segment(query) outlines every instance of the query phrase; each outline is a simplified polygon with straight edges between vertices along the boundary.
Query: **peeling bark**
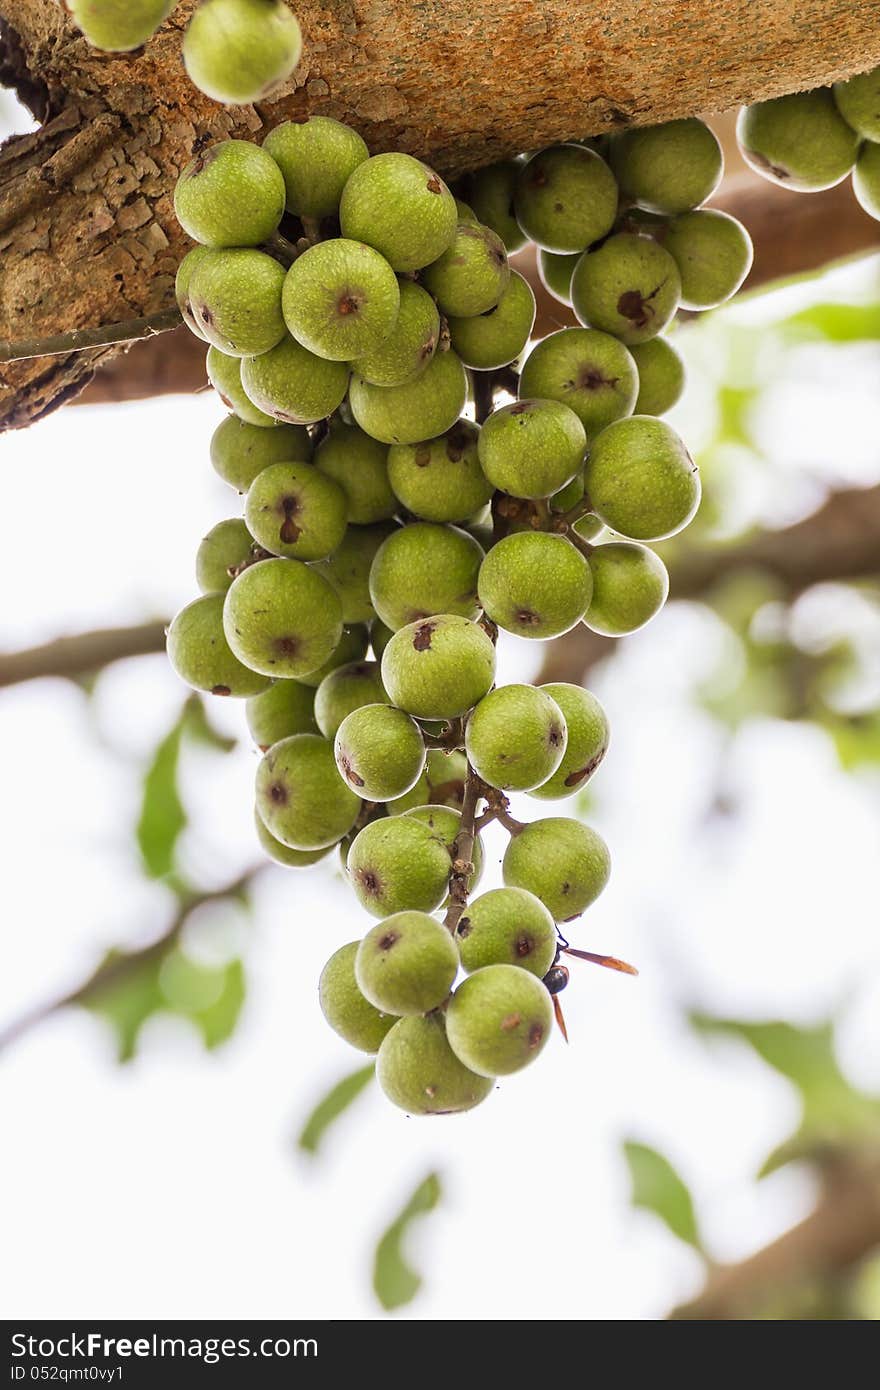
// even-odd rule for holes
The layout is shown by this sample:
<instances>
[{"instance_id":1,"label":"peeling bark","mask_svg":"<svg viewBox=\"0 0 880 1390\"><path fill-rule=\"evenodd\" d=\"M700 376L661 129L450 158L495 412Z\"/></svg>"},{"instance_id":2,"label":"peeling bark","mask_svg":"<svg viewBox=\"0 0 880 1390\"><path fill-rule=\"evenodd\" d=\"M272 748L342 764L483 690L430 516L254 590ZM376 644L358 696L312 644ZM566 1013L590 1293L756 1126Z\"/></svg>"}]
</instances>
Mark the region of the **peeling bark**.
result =
<instances>
[{"instance_id":1,"label":"peeling bark","mask_svg":"<svg viewBox=\"0 0 880 1390\"><path fill-rule=\"evenodd\" d=\"M173 216L171 190L198 137L257 137L280 120L322 111L353 123L374 150L395 147L425 156L450 174L536 144L733 105L829 81L880 63L880 0L703 0L622 0L600 11L591 0L398 0L297 0L306 39L305 56L288 89L278 100L255 107L220 108L191 87L180 63L180 34L195 1L185 0L140 55L105 55L89 50L56 0L0 0L0 19L18 40L5 46L7 76L50 117L41 132L12 141L0 153L0 246L5 268L0 287L0 338L36 337L152 313L171 304L174 272L186 244ZM115 350L12 365L0 377L0 429L25 426L70 397Z\"/></svg>"}]
</instances>

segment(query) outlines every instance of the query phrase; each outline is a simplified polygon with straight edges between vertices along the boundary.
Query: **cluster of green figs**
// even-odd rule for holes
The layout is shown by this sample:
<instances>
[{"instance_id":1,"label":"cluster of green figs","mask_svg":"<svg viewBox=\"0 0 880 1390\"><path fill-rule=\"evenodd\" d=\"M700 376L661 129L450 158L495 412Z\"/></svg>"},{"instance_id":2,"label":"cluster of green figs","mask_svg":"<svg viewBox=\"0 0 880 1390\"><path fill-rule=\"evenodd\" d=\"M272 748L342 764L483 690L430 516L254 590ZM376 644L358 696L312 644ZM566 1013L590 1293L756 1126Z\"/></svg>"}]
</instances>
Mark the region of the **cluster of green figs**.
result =
<instances>
[{"instance_id":1,"label":"cluster of green figs","mask_svg":"<svg viewBox=\"0 0 880 1390\"><path fill-rule=\"evenodd\" d=\"M243 499L243 514L218 523L198 547L198 596L171 623L167 650L177 673L195 689L245 699L250 732L262 755L256 775L256 830L264 850L278 863L302 869L337 851L356 898L377 924L331 956L319 983L328 1023L354 1047L377 1055L377 1074L388 1099L414 1115L468 1110L544 1049L564 979L562 925L580 917L606 886L611 861L600 834L571 815L515 820L510 795L560 801L584 788L608 746L608 720L593 694L574 685L495 685L498 636L551 640L581 623L610 637L637 631L661 609L669 590L666 569L650 545L682 531L700 504L699 474L682 440L663 418L684 390L683 361L664 333L680 310L707 310L731 298L748 274L753 252L747 232L733 217L704 205L722 177L722 154L712 130L695 118L559 145L470 174L452 186L409 153L370 153L358 132L326 116L276 126L260 144L231 139L198 151L176 186L176 216L195 244L179 267L176 295L187 325L208 343L208 376L230 411L211 442L213 468ZM879 88L872 74L835 90L785 98L743 111L738 131L753 164L793 187L825 187L864 159ZM534 342L535 295L510 259L534 242L542 281L580 323ZM494 820L509 834L500 887L473 897L485 858L480 831Z\"/></svg>"}]
</instances>

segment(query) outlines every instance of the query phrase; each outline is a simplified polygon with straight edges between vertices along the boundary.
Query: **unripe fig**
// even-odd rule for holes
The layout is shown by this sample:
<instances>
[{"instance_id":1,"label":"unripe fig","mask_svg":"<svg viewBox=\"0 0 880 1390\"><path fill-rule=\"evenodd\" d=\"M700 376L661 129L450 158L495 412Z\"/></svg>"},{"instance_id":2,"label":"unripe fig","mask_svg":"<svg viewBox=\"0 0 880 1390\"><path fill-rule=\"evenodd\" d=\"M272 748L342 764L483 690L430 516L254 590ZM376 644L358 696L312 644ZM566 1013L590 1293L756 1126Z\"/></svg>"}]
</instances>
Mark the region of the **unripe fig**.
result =
<instances>
[{"instance_id":1,"label":"unripe fig","mask_svg":"<svg viewBox=\"0 0 880 1390\"><path fill-rule=\"evenodd\" d=\"M331 415L341 404L348 388L350 373L347 363L327 360L309 351L291 336L286 336L274 348L258 357L246 359L242 364L241 381L248 398L263 412L278 421L299 424L315 423Z\"/></svg>"},{"instance_id":2,"label":"unripe fig","mask_svg":"<svg viewBox=\"0 0 880 1390\"><path fill-rule=\"evenodd\" d=\"M210 530L199 545L196 556L196 577L199 588L205 593L224 593L232 583L235 569L250 556L254 542L245 522L238 518L230 518L219 523Z\"/></svg>"},{"instance_id":3,"label":"unripe fig","mask_svg":"<svg viewBox=\"0 0 880 1390\"><path fill-rule=\"evenodd\" d=\"M797 191L816 191L836 185L851 171L858 152L858 137L841 114L830 90L823 88L787 95L741 108L737 122L737 139L744 158L763 177Z\"/></svg>"},{"instance_id":4,"label":"unripe fig","mask_svg":"<svg viewBox=\"0 0 880 1390\"><path fill-rule=\"evenodd\" d=\"M388 697L382 685L378 662L360 661L340 666L327 674L318 687L315 696L315 716L321 733L328 739L334 739L339 728L349 714L365 705L388 704ZM369 797L368 799L379 800L385 798Z\"/></svg>"},{"instance_id":5,"label":"unripe fig","mask_svg":"<svg viewBox=\"0 0 880 1390\"><path fill-rule=\"evenodd\" d=\"M399 505L389 482L386 447L366 434L356 426L346 424L337 417L331 421L329 431L315 450L314 465L326 476L333 479L342 489L346 497L349 522L360 527L391 518Z\"/></svg>"},{"instance_id":6,"label":"unripe fig","mask_svg":"<svg viewBox=\"0 0 880 1390\"><path fill-rule=\"evenodd\" d=\"M553 817L532 822L510 840L503 862L503 876L506 885L526 889L540 899L557 921L567 921L580 915L599 895L606 884L610 873L610 855L606 844L599 834L579 821L567 818Z\"/></svg>"},{"instance_id":7,"label":"unripe fig","mask_svg":"<svg viewBox=\"0 0 880 1390\"><path fill-rule=\"evenodd\" d=\"M372 928L361 942L355 960L355 976L361 992L377 1009L400 1016L425 1014L436 1008L446 999L459 967L459 954L452 934L438 921L421 911L404 911L389 916Z\"/></svg>"},{"instance_id":8,"label":"unripe fig","mask_svg":"<svg viewBox=\"0 0 880 1390\"><path fill-rule=\"evenodd\" d=\"M284 738L300 733L318 733L318 728L314 713L314 690L301 682L290 680L279 680L262 693L249 699L246 704L245 712L249 730L256 746L264 753L275 743Z\"/></svg>"},{"instance_id":9,"label":"unripe fig","mask_svg":"<svg viewBox=\"0 0 880 1390\"><path fill-rule=\"evenodd\" d=\"M466 712L488 692L494 679L495 651L490 639L481 627L457 615L440 615L401 627L388 644L382 658L383 682L393 702L419 719L453 719Z\"/></svg>"},{"instance_id":10,"label":"unripe fig","mask_svg":"<svg viewBox=\"0 0 880 1390\"><path fill-rule=\"evenodd\" d=\"M326 858L332 846L325 847L315 850L299 850L287 846L273 836L260 817L259 812L255 809L254 821L257 838L261 848L268 858L282 867L298 869L308 868Z\"/></svg>"},{"instance_id":11,"label":"unripe fig","mask_svg":"<svg viewBox=\"0 0 880 1390\"><path fill-rule=\"evenodd\" d=\"M621 231L608 238L596 249L585 252L574 271L571 284L573 308L581 323L614 336L629 346L648 340L664 330L673 318L680 302L681 282L677 265L670 253L650 237Z\"/></svg>"},{"instance_id":12,"label":"unripe fig","mask_svg":"<svg viewBox=\"0 0 880 1390\"><path fill-rule=\"evenodd\" d=\"M365 998L358 986L355 975L355 960L361 943L356 941L343 946L330 957L321 974L319 984L319 1000L321 1009L330 1027L349 1044L365 1053L376 1053L385 1037L398 1020L395 1015L381 1012Z\"/></svg>"},{"instance_id":13,"label":"unripe fig","mask_svg":"<svg viewBox=\"0 0 880 1390\"><path fill-rule=\"evenodd\" d=\"M535 345L525 362L520 376L519 391L522 397L538 397L560 402L572 410L579 418L589 439L593 437L613 421L633 413L638 389L638 376L631 351L611 335L587 328L565 328L548 336Z\"/></svg>"},{"instance_id":14,"label":"unripe fig","mask_svg":"<svg viewBox=\"0 0 880 1390\"><path fill-rule=\"evenodd\" d=\"M583 787L599 766L607 751L610 735L607 717L599 702L593 694L582 687L567 683L549 683L541 687L554 701L562 712L567 727L567 741L565 751L557 769L550 778L531 792L532 796L541 799L559 799L572 795Z\"/></svg>"},{"instance_id":15,"label":"unripe fig","mask_svg":"<svg viewBox=\"0 0 880 1390\"><path fill-rule=\"evenodd\" d=\"M585 486L595 512L610 529L629 539L648 541L663 539L674 534L688 524L699 506L701 491L698 470L680 437L667 423L649 416L639 415L618 421L606 428L593 442L585 468Z\"/></svg>"},{"instance_id":16,"label":"unripe fig","mask_svg":"<svg viewBox=\"0 0 880 1390\"><path fill-rule=\"evenodd\" d=\"M551 997L542 982L528 971L509 964L488 965L468 976L455 991L446 1013L447 1036L451 1049L469 1069L487 1077L510 1074L521 1069L536 1058L546 1043L552 1030L553 1014Z\"/></svg>"},{"instance_id":17,"label":"unripe fig","mask_svg":"<svg viewBox=\"0 0 880 1390\"><path fill-rule=\"evenodd\" d=\"M361 800L338 776L331 742L317 735L305 733L286 738L272 746L260 762L256 776L256 803L259 816L274 837L293 849L312 850L333 846L352 829L361 807Z\"/></svg>"},{"instance_id":18,"label":"unripe fig","mask_svg":"<svg viewBox=\"0 0 880 1390\"><path fill-rule=\"evenodd\" d=\"M468 974L489 965L502 964L516 965L542 979L554 962L559 942L553 917L534 895L520 888L506 887L492 890L472 900L468 905L456 928L462 966Z\"/></svg>"},{"instance_id":19,"label":"unripe fig","mask_svg":"<svg viewBox=\"0 0 880 1390\"><path fill-rule=\"evenodd\" d=\"M592 596L592 580L586 560L564 536L542 532L522 532L506 536L489 551L481 567L478 582L479 598L488 616L501 627L523 637L544 639L567 632L581 620Z\"/></svg>"},{"instance_id":20,"label":"unripe fig","mask_svg":"<svg viewBox=\"0 0 880 1390\"><path fill-rule=\"evenodd\" d=\"M521 275L514 271L496 304L475 316L449 318L448 323L453 348L467 367L480 370L496 369L514 362L525 349L534 325L536 310L534 294L529 284Z\"/></svg>"},{"instance_id":21,"label":"unripe fig","mask_svg":"<svg viewBox=\"0 0 880 1390\"><path fill-rule=\"evenodd\" d=\"M366 800L387 802L394 800L413 790L424 770L426 754L422 733L415 721L401 710L379 703L364 705L351 712L341 723L335 737L335 753L337 765L344 780Z\"/></svg>"},{"instance_id":22,"label":"unripe fig","mask_svg":"<svg viewBox=\"0 0 880 1390\"><path fill-rule=\"evenodd\" d=\"M92 46L106 52L126 52L138 48L147 42L174 7L178 0L65 0L65 5L85 38Z\"/></svg>"},{"instance_id":23,"label":"unripe fig","mask_svg":"<svg viewBox=\"0 0 880 1390\"><path fill-rule=\"evenodd\" d=\"M452 864L447 849L433 834L429 827L406 815L370 821L356 836L349 851L347 865L349 879L362 906L374 916L381 917L404 910L432 911L440 905L446 894ZM342 787L342 781L334 764L334 775Z\"/></svg>"},{"instance_id":24,"label":"unripe fig","mask_svg":"<svg viewBox=\"0 0 880 1390\"><path fill-rule=\"evenodd\" d=\"M516 217L522 230L543 249L556 252L581 252L610 231L617 213L618 191L614 176L602 158L593 151L579 145L565 144L549 147L532 156L519 172L515 197Z\"/></svg>"},{"instance_id":25,"label":"unripe fig","mask_svg":"<svg viewBox=\"0 0 880 1390\"><path fill-rule=\"evenodd\" d=\"M345 238L334 238L313 245L295 260L288 270L284 283L283 312L290 333L310 351L324 359L349 362L380 347L395 327L399 312L400 296L397 278L387 261L371 247Z\"/></svg>"},{"instance_id":26,"label":"unripe fig","mask_svg":"<svg viewBox=\"0 0 880 1390\"><path fill-rule=\"evenodd\" d=\"M272 554L307 561L325 559L338 549L346 533L348 508L345 494L340 486L309 463L280 462L270 465L259 474L248 491L245 506L245 519L257 543Z\"/></svg>"},{"instance_id":27,"label":"unripe fig","mask_svg":"<svg viewBox=\"0 0 880 1390\"><path fill-rule=\"evenodd\" d=\"M451 350L434 356L424 371L414 380L396 387L373 386L357 374L352 375L348 403L357 424L374 438L388 444L414 443L443 433L454 425L461 413L467 397L467 374L457 354Z\"/></svg>"},{"instance_id":28,"label":"unripe fig","mask_svg":"<svg viewBox=\"0 0 880 1390\"><path fill-rule=\"evenodd\" d=\"M702 121L692 117L648 127L632 128L613 135L610 145L609 160L623 195L647 209L659 213L680 213L700 206L715 191L723 172L723 157L720 145L712 130Z\"/></svg>"},{"instance_id":29,"label":"unripe fig","mask_svg":"<svg viewBox=\"0 0 880 1390\"><path fill-rule=\"evenodd\" d=\"M593 592L590 604L584 616L584 625L605 636L623 636L638 630L654 617L663 607L669 591L669 576L663 561L648 547L627 542L613 542L597 545L588 561L593 577Z\"/></svg>"},{"instance_id":30,"label":"unripe fig","mask_svg":"<svg viewBox=\"0 0 880 1390\"><path fill-rule=\"evenodd\" d=\"M285 195L283 178L276 164L261 148L247 141L228 139L207 147L186 166L177 183L174 196L174 207L180 225L194 240L213 248L258 246L276 231L284 211Z\"/></svg>"},{"instance_id":31,"label":"unripe fig","mask_svg":"<svg viewBox=\"0 0 880 1390\"><path fill-rule=\"evenodd\" d=\"M453 240L441 256L421 271L421 282L434 298L443 314L463 318L484 313L497 305L509 281L510 269L504 244L500 237L489 228L478 223L460 222Z\"/></svg>"},{"instance_id":32,"label":"unripe fig","mask_svg":"<svg viewBox=\"0 0 880 1390\"><path fill-rule=\"evenodd\" d=\"M434 1012L426 1017L404 1017L397 1022L380 1047L376 1071L378 1081L386 1097L406 1112L414 1115L449 1114L472 1109L488 1096L495 1080L479 1076L467 1069L453 1053L448 1043L443 1016Z\"/></svg>"},{"instance_id":33,"label":"unripe fig","mask_svg":"<svg viewBox=\"0 0 880 1390\"><path fill-rule=\"evenodd\" d=\"M477 705L469 719L466 731L466 745L469 761L481 779L490 785L505 791L525 791L539 786L552 776L559 765L566 747L567 735L565 720L559 707L545 690L522 684L513 684L496 688Z\"/></svg>"},{"instance_id":34,"label":"unripe fig","mask_svg":"<svg viewBox=\"0 0 880 1390\"><path fill-rule=\"evenodd\" d=\"M440 522L463 522L491 500L493 488L483 473L478 456L479 426L466 419L460 419L449 431L437 438L406 445L392 445L387 451L388 479L399 501L413 514L427 521Z\"/></svg>"},{"instance_id":35,"label":"unripe fig","mask_svg":"<svg viewBox=\"0 0 880 1390\"><path fill-rule=\"evenodd\" d=\"M224 608L224 631L232 651L253 670L268 676L296 678L315 670L331 655L342 635L341 604L334 590L320 574L299 561L272 558L255 563L237 576L226 594Z\"/></svg>"},{"instance_id":36,"label":"unripe fig","mask_svg":"<svg viewBox=\"0 0 880 1390\"><path fill-rule=\"evenodd\" d=\"M235 413L236 418L252 427L278 428L279 421L261 410L251 401L243 387L241 379L242 360L225 354L211 344L208 350L206 361L208 379L227 408Z\"/></svg>"},{"instance_id":37,"label":"unripe fig","mask_svg":"<svg viewBox=\"0 0 880 1390\"><path fill-rule=\"evenodd\" d=\"M440 315L433 298L421 286L410 280L400 280L399 311L393 331L379 344L357 358L352 365L358 376L371 385L383 387L401 386L413 381L426 370L435 353L440 335Z\"/></svg>"},{"instance_id":38,"label":"unripe fig","mask_svg":"<svg viewBox=\"0 0 880 1390\"><path fill-rule=\"evenodd\" d=\"M314 115L303 121L286 121L273 128L263 142L263 148L277 163L284 179L287 211L295 216L322 219L336 215L344 185L356 167L368 159L369 151L361 136L349 126L327 116Z\"/></svg>"},{"instance_id":39,"label":"unripe fig","mask_svg":"<svg viewBox=\"0 0 880 1390\"><path fill-rule=\"evenodd\" d=\"M483 557L483 550L469 534L455 527L416 522L394 531L377 550L370 572L370 595L376 613L388 627L396 630L410 623L439 614L458 614L466 619L478 616L477 578Z\"/></svg>"},{"instance_id":40,"label":"unripe fig","mask_svg":"<svg viewBox=\"0 0 880 1390\"><path fill-rule=\"evenodd\" d=\"M264 417L273 428L267 429L248 423L234 415L226 418L217 428L212 437L210 449L212 466L219 476L239 493L246 493L257 476L269 465L280 462L306 462L311 457L312 447L308 434L302 426L280 425Z\"/></svg>"},{"instance_id":41,"label":"unripe fig","mask_svg":"<svg viewBox=\"0 0 880 1390\"><path fill-rule=\"evenodd\" d=\"M676 348L664 337L658 336L642 344L634 345L630 351L638 369L638 393L633 412L638 415L662 415L674 406L682 396L685 384L685 368L683 360Z\"/></svg>"},{"instance_id":42,"label":"unripe fig","mask_svg":"<svg viewBox=\"0 0 880 1390\"><path fill-rule=\"evenodd\" d=\"M513 496L532 499L548 497L566 484L582 466L586 444L586 433L580 420L573 410L556 400L523 399L492 412L482 427L478 445L478 453L483 472L494 487Z\"/></svg>"},{"instance_id":43,"label":"unripe fig","mask_svg":"<svg viewBox=\"0 0 880 1390\"><path fill-rule=\"evenodd\" d=\"M338 594L343 610L343 622L348 623L367 623L375 618L369 590L369 575L374 558L381 545L397 528L393 523L380 523L372 526L350 527L338 549L326 560L318 563L315 567L327 580Z\"/></svg>"},{"instance_id":44,"label":"unripe fig","mask_svg":"<svg viewBox=\"0 0 880 1390\"><path fill-rule=\"evenodd\" d=\"M266 99L290 76L299 61L302 49L302 37L298 21L283 0L203 0L190 20L184 36L182 50L185 67L193 84L212 99L230 105L253 103Z\"/></svg>"},{"instance_id":45,"label":"unripe fig","mask_svg":"<svg viewBox=\"0 0 880 1390\"><path fill-rule=\"evenodd\" d=\"M167 632L167 648L169 660L177 675L187 684L198 690L217 695L245 698L255 695L268 687L269 681L240 661L230 648L223 629L224 594L212 592L192 601L176 615Z\"/></svg>"},{"instance_id":46,"label":"unripe fig","mask_svg":"<svg viewBox=\"0 0 880 1390\"><path fill-rule=\"evenodd\" d=\"M427 166L406 153L382 153L366 160L354 169L345 185L340 202L340 221L343 236L364 242L379 251L396 271L417 271L440 257L455 237L457 222L455 200L441 178Z\"/></svg>"}]
</instances>

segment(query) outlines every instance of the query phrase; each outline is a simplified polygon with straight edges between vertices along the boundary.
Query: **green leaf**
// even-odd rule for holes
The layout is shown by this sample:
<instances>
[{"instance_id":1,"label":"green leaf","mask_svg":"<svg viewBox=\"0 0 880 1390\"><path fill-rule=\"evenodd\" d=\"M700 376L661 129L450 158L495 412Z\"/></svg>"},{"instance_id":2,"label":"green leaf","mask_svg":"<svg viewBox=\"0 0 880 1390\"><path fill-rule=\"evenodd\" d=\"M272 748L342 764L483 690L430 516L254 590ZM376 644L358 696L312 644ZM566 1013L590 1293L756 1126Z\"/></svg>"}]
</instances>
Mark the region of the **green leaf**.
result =
<instances>
[{"instance_id":1,"label":"green leaf","mask_svg":"<svg viewBox=\"0 0 880 1390\"><path fill-rule=\"evenodd\" d=\"M854 304L828 302L815 304L783 320L778 327L787 340L795 342L819 339L836 343L846 343L874 341L880 337L880 303L864 303Z\"/></svg>"},{"instance_id":2,"label":"green leaf","mask_svg":"<svg viewBox=\"0 0 880 1390\"><path fill-rule=\"evenodd\" d=\"M228 753L236 747L238 742L236 738L226 735L216 728L211 719L204 700L194 694L188 699L185 709L185 733L191 739L219 752Z\"/></svg>"},{"instance_id":3,"label":"green leaf","mask_svg":"<svg viewBox=\"0 0 880 1390\"><path fill-rule=\"evenodd\" d=\"M440 1179L436 1173L430 1173L416 1188L396 1219L388 1228L377 1245L374 1261L373 1288L382 1306L389 1311L411 1302L422 1286L422 1277L406 1262L402 1247L409 1228L413 1221L429 1213L436 1208L442 1195Z\"/></svg>"},{"instance_id":4,"label":"green leaf","mask_svg":"<svg viewBox=\"0 0 880 1390\"><path fill-rule=\"evenodd\" d=\"M691 1194L684 1182L668 1160L656 1150L635 1141L627 1141L624 1145L624 1153L628 1164L632 1186L631 1201L633 1206L648 1210L661 1219L674 1235L700 1252L702 1248Z\"/></svg>"},{"instance_id":5,"label":"green leaf","mask_svg":"<svg viewBox=\"0 0 880 1390\"><path fill-rule=\"evenodd\" d=\"M93 1013L106 1019L115 1034L117 1059L121 1063L128 1062L134 1057L140 1032L146 1020L166 1006L159 986L157 962L154 955L144 952L138 961L122 972L110 976L107 983L86 986L79 1001ZM100 972L118 970L119 965L127 960L125 953L113 950L107 955L99 968Z\"/></svg>"},{"instance_id":6,"label":"green leaf","mask_svg":"<svg viewBox=\"0 0 880 1390\"><path fill-rule=\"evenodd\" d=\"M841 1071L834 1053L834 1032L832 1022L801 1028L785 1021L757 1022L723 1019L697 1013L690 1016L696 1030L707 1036L729 1036L744 1040L765 1062L795 1085L803 1104L802 1120L798 1130L773 1152L762 1167L763 1175L799 1158L820 1156L830 1146L867 1139L876 1134L880 1118L880 1100L854 1088Z\"/></svg>"},{"instance_id":7,"label":"green leaf","mask_svg":"<svg viewBox=\"0 0 880 1390\"><path fill-rule=\"evenodd\" d=\"M212 1003L183 1011L199 1029L207 1049L211 1050L228 1040L232 1035L238 1022L245 998L245 977L243 963L239 960L233 960L219 970L205 972L215 977L220 976L219 989Z\"/></svg>"},{"instance_id":8,"label":"green leaf","mask_svg":"<svg viewBox=\"0 0 880 1390\"><path fill-rule=\"evenodd\" d=\"M141 809L136 834L145 869L150 878L166 878L173 870L176 846L180 836L187 823L187 817L179 795L178 777L181 742L188 715L186 705L171 728L158 745L144 776Z\"/></svg>"},{"instance_id":9,"label":"green leaf","mask_svg":"<svg viewBox=\"0 0 880 1390\"><path fill-rule=\"evenodd\" d=\"M212 1049L230 1037L238 1021L245 996L244 967L239 959L220 967L202 965L189 959L172 940L161 948L154 946L137 953L110 952L91 981L81 991L76 1001L110 1023L116 1037L117 1057L121 1063L131 1060L136 1053L140 1032L147 1021L156 1014L170 1013L188 1020L197 1028L207 1048Z\"/></svg>"},{"instance_id":10,"label":"green leaf","mask_svg":"<svg viewBox=\"0 0 880 1390\"><path fill-rule=\"evenodd\" d=\"M298 1136L297 1143L300 1149L313 1155L317 1153L328 1130L335 1122L353 1103L373 1078L375 1067L373 1062L346 1076L333 1086L311 1112Z\"/></svg>"}]
</instances>

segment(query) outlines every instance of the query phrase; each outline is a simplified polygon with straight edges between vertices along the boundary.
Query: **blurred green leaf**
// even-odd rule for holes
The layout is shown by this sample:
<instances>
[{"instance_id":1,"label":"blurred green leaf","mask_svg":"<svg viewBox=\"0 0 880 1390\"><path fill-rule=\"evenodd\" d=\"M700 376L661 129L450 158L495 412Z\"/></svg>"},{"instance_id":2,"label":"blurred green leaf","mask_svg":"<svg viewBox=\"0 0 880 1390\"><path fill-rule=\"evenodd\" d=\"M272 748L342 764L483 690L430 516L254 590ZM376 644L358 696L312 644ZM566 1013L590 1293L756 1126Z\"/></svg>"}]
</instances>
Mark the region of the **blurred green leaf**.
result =
<instances>
[{"instance_id":1,"label":"blurred green leaf","mask_svg":"<svg viewBox=\"0 0 880 1390\"><path fill-rule=\"evenodd\" d=\"M813 305L781 321L778 326L780 332L790 342L808 341L818 339L836 343L872 341L880 338L880 303L854 304L827 302Z\"/></svg>"},{"instance_id":2,"label":"blurred green leaf","mask_svg":"<svg viewBox=\"0 0 880 1390\"><path fill-rule=\"evenodd\" d=\"M376 1066L372 1062L346 1076L333 1086L310 1113L297 1139L298 1148L311 1154L316 1154L328 1130L335 1122L353 1103L373 1078Z\"/></svg>"},{"instance_id":3,"label":"blurred green leaf","mask_svg":"<svg viewBox=\"0 0 880 1390\"><path fill-rule=\"evenodd\" d=\"M195 694L188 699L184 712L185 734L196 742L203 744L219 752L229 753L237 746L237 740L233 737L224 734L216 728L211 719L204 700Z\"/></svg>"},{"instance_id":4,"label":"blurred green leaf","mask_svg":"<svg viewBox=\"0 0 880 1390\"><path fill-rule=\"evenodd\" d=\"M141 807L136 834L145 870L150 877L163 879L172 873L177 841L187 823L187 817L179 795L178 777L181 743L188 716L186 705L171 728L158 745L144 776Z\"/></svg>"},{"instance_id":5,"label":"blurred green leaf","mask_svg":"<svg viewBox=\"0 0 880 1390\"><path fill-rule=\"evenodd\" d=\"M415 1297L422 1285L422 1278L406 1261L402 1248L408 1229L413 1222L436 1208L442 1196L441 1181L436 1173L431 1173L418 1185L398 1216L379 1241L374 1258L373 1288L382 1306L389 1311L405 1305Z\"/></svg>"},{"instance_id":6,"label":"blurred green leaf","mask_svg":"<svg viewBox=\"0 0 880 1390\"><path fill-rule=\"evenodd\" d=\"M674 1235L701 1253L702 1247L693 1202L689 1189L668 1160L655 1149L634 1141L627 1141L623 1146L630 1173L632 1187L631 1198L632 1205L650 1211L664 1222Z\"/></svg>"},{"instance_id":7,"label":"blurred green leaf","mask_svg":"<svg viewBox=\"0 0 880 1390\"><path fill-rule=\"evenodd\" d=\"M880 710L848 718L829 715L821 722L833 740L841 767L849 772L861 767L880 764Z\"/></svg>"},{"instance_id":8,"label":"blurred green leaf","mask_svg":"<svg viewBox=\"0 0 880 1390\"><path fill-rule=\"evenodd\" d=\"M170 729L158 744L144 776L140 814L136 834L145 870L151 878L166 878L173 874L177 844L188 820L179 792L179 775L181 751L185 737L225 754L235 748L237 740L226 736L214 727L199 696L193 693L186 701Z\"/></svg>"},{"instance_id":9,"label":"blurred green leaf","mask_svg":"<svg viewBox=\"0 0 880 1390\"><path fill-rule=\"evenodd\" d=\"M116 1039L117 1060L121 1063L130 1061L135 1055L139 1033L147 1019L165 1006L159 983L157 962L151 954L144 952L131 968L119 969L127 959L124 952L110 951L99 968L101 973L108 972L107 983L85 988L81 1001L90 1011L103 1018L110 1024Z\"/></svg>"},{"instance_id":10,"label":"blurred green leaf","mask_svg":"<svg viewBox=\"0 0 880 1390\"><path fill-rule=\"evenodd\" d=\"M131 956L115 950L107 955L92 980L81 992L77 1001L110 1024L116 1037L117 1058L121 1064L134 1058L141 1029L152 1016L164 1012L185 1018L197 1028L207 1048L212 1049L230 1037L238 1021L245 996L245 980L242 962L236 959L220 967L202 965L188 959L172 941L162 950L153 946Z\"/></svg>"},{"instance_id":11,"label":"blurred green leaf","mask_svg":"<svg viewBox=\"0 0 880 1390\"><path fill-rule=\"evenodd\" d=\"M875 1137L880 1123L880 1100L855 1089L841 1072L833 1049L833 1023L827 1022L812 1028L800 1028L786 1022L756 1022L722 1019L696 1013L691 1015L691 1024L705 1036L731 1036L747 1042L762 1059L795 1085L803 1101L803 1116L798 1130L769 1156L761 1170L763 1176L796 1159L821 1156L829 1147Z\"/></svg>"}]
</instances>

